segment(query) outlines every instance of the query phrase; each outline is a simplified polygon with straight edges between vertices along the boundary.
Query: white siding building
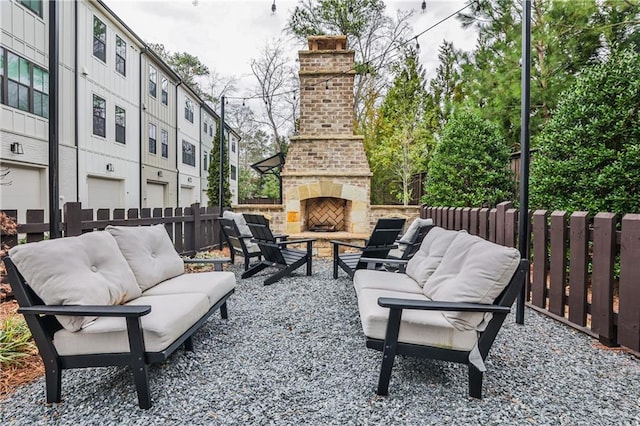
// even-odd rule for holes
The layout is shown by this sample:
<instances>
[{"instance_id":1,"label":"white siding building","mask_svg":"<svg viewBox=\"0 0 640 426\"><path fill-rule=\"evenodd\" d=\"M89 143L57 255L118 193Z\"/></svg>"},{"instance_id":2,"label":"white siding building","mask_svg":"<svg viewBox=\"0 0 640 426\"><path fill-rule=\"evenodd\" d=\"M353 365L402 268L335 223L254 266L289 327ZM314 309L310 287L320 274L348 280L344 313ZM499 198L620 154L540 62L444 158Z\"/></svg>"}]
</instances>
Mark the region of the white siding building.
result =
<instances>
[{"instance_id":1,"label":"white siding building","mask_svg":"<svg viewBox=\"0 0 640 426\"><path fill-rule=\"evenodd\" d=\"M200 174L200 122L199 103L197 95L185 85L178 85L177 92L177 99L178 117L177 122L178 182L178 207L187 207L194 203L200 202L201 195Z\"/></svg>"},{"instance_id":2,"label":"white siding building","mask_svg":"<svg viewBox=\"0 0 640 426\"><path fill-rule=\"evenodd\" d=\"M200 169L201 177L201 206L208 206L210 201L207 193L208 187L209 168L211 160L211 151L213 147L213 141L217 131L218 116L206 103L203 103L200 109L201 113L201 123L202 121L200 138L201 148L201 154L202 161ZM218 200L211 200L212 206L217 206Z\"/></svg>"}]
</instances>

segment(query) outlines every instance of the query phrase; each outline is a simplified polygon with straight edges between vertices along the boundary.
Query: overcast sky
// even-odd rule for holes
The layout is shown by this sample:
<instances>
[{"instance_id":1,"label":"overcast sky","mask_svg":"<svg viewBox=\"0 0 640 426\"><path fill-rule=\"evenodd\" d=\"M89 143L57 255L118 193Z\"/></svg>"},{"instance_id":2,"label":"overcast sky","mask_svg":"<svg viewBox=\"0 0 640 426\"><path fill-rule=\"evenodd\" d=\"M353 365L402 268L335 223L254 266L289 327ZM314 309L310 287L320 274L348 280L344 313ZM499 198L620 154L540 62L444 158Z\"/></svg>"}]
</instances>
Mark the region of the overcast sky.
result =
<instances>
[{"instance_id":1,"label":"overcast sky","mask_svg":"<svg viewBox=\"0 0 640 426\"><path fill-rule=\"evenodd\" d=\"M233 75L239 78L239 92L236 96L246 95L255 82L250 69L250 61L259 54L266 42L284 35L282 31L297 1L276 0L277 12L271 13L272 0L165 0L103 0L140 38L147 42L164 44L170 52L185 51L199 57L202 62L222 75ZM451 18L420 37L421 61L430 78L437 64L437 50L443 39L453 41L456 47L470 50L475 44L475 32L462 29L458 20ZM385 1L388 13L394 16L397 9L416 10L411 22L414 34L418 34L465 5L465 0L427 0L426 14L420 11L421 0L406 1ZM296 58L300 44L291 44L290 57Z\"/></svg>"}]
</instances>

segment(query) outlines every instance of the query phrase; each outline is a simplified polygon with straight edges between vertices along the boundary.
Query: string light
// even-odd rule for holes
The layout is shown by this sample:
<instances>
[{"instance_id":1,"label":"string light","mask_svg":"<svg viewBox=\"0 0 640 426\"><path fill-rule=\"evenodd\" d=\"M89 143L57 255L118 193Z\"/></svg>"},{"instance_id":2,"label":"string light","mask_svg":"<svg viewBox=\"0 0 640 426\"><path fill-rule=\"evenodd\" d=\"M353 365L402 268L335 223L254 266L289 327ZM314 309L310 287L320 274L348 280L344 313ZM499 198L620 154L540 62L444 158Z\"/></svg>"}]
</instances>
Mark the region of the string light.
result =
<instances>
[{"instance_id":1,"label":"string light","mask_svg":"<svg viewBox=\"0 0 640 426\"><path fill-rule=\"evenodd\" d=\"M422 13L425 13L426 9L426 0L423 0L421 6Z\"/></svg>"},{"instance_id":2,"label":"string light","mask_svg":"<svg viewBox=\"0 0 640 426\"><path fill-rule=\"evenodd\" d=\"M418 41L418 37L416 35L415 39L416 43L415 48L417 53L421 52L420 51L420 45Z\"/></svg>"},{"instance_id":3,"label":"string light","mask_svg":"<svg viewBox=\"0 0 640 426\"><path fill-rule=\"evenodd\" d=\"M272 15L275 14L276 10L276 7L275 0L273 0L273 3L271 7Z\"/></svg>"}]
</instances>

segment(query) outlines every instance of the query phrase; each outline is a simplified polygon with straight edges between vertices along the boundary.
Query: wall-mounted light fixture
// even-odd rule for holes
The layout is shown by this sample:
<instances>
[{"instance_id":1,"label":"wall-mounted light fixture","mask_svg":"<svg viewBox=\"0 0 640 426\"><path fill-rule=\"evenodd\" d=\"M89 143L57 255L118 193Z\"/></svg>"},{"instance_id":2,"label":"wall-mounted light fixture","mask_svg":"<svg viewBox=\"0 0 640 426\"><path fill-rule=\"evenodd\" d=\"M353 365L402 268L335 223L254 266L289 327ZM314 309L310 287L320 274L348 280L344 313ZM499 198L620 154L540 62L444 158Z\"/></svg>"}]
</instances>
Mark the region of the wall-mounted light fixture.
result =
<instances>
[{"instance_id":1,"label":"wall-mounted light fixture","mask_svg":"<svg viewBox=\"0 0 640 426\"><path fill-rule=\"evenodd\" d=\"M108 172L112 172L114 171L114 167L112 163L107 163L106 165L106 169Z\"/></svg>"},{"instance_id":2,"label":"wall-mounted light fixture","mask_svg":"<svg viewBox=\"0 0 640 426\"><path fill-rule=\"evenodd\" d=\"M192 178L190 177L188 177L187 181L190 182L192 182Z\"/></svg>"},{"instance_id":3,"label":"wall-mounted light fixture","mask_svg":"<svg viewBox=\"0 0 640 426\"><path fill-rule=\"evenodd\" d=\"M157 174L158 177L163 177L163 173L162 171L158 171Z\"/></svg>"},{"instance_id":4,"label":"wall-mounted light fixture","mask_svg":"<svg viewBox=\"0 0 640 426\"><path fill-rule=\"evenodd\" d=\"M10 144L10 151L15 154L19 155L24 154L24 152L22 144L18 142L15 142Z\"/></svg>"}]
</instances>

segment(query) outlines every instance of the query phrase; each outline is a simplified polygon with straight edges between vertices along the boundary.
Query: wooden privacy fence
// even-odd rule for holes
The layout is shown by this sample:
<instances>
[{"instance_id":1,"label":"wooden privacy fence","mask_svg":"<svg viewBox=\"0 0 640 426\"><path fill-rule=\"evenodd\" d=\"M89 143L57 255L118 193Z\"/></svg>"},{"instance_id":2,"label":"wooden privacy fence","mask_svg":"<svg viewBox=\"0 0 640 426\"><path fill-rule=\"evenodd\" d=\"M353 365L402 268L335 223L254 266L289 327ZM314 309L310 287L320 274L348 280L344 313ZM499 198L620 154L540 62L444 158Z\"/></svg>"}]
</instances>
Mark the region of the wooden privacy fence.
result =
<instances>
[{"instance_id":1,"label":"wooden privacy fence","mask_svg":"<svg viewBox=\"0 0 640 426\"><path fill-rule=\"evenodd\" d=\"M200 207L198 202L186 208L167 208L119 209L99 209L95 212L91 209L82 209L81 203L75 202L68 202L63 207L61 227L64 236L75 236L88 232L105 229L107 225L122 225L129 226L163 224L172 240L177 252L183 255L192 255L201 250L206 250L218 245L220 241L220 228L217 220L219 216L217 208L209 207ZM10 247L17 245L20 238L25 237L25 242L31 242L40 241L48 237L49 229L49 224L45 222L45 210L26 210L26 223L18 224L16 235L1 234L2 242ZM17 217L17 210L2 210L10 217Z\"/></svg>"},{"instance_id":2,"label":"wooden privacy fence","mask_svg":"<svg viewBox=\"0 0 640 426\"><path fill-rule=\"evenodd\" d=\"M627 214L619 221L614 213L598 213L591 218L587 212L575 212L569 216L563 211L548 212L544 210L529 211L529 224L530 240L529 257L532 263L530 280L527 284L527 306L574 327L597 338L606 345L620 345L640 353L640 214ZM517 247L518 212L508 201L493 209L483 208L456 208L423 206L420 217L433 219L436 225L449 229L464 230L502 245Z\"/></svg>"}]
</instances>

